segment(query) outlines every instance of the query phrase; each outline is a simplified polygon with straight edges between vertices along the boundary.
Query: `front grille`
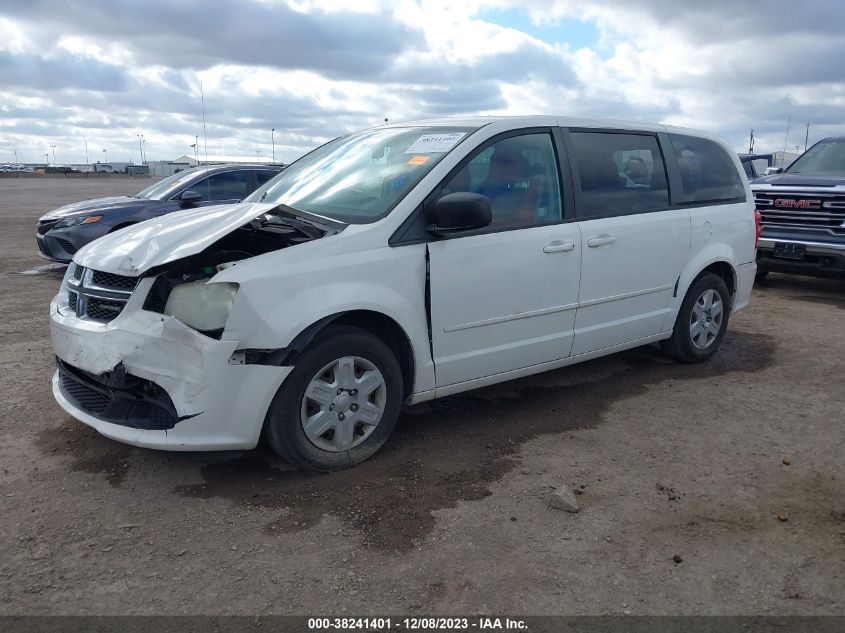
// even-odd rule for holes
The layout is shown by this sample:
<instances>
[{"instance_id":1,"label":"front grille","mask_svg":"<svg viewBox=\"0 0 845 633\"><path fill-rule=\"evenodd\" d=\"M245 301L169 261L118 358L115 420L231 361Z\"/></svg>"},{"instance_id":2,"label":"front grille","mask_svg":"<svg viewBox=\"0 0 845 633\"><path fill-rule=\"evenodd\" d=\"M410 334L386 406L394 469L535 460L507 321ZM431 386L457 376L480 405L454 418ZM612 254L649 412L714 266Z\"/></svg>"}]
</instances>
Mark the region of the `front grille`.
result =
<instances>
[{"instance_id":1,"label":"front grille","mask_svg":"<svg viewBox=\"0 0 845 633\"><path fill-rule=\"evenodd\" d=\"M110 401L108 396L76 380L70 375L66 373L61 373L62 388L66 395L73 399L78 406L86 412L93 415L101 415L106 409Z\"/></svg>"},{"instance_id":2,"label":"front grille","mask_svg":"<svg viewBox=\"0 0 845 633\"><path fill-rule=\"evenodd\" d=\"M43 235L47 233L50 229L52 229L59 220L55 219L40 221L37 226L37 234Z\"/></svg>"},{"instance_id":3,"label":"front grille","mask_svg":"<svg viewBox=\"0 0 845 633\"><path fill-rule=\"evenodd\" d=\"M92 281L94 285L117 289L133 290L138 281L138 277L123 276L96 270L92 272Z\"/></svg>"},{"instance_id":4,"label":"front grille","mask_svg":"<svg viewBox=\"0 0 845 633\"><path fill-rule=\"evenodd\" d=\"M116 317L123 309L125 302L110 301L97 298L88 298L85 312L91 318L96 320L109 321Z\"/></svg>"},{"instance_id":5,"label":"front grille","mask_svg":"<svg viewBox=\"0 0 845 633\"><path fill-rule=\"evenodd\" d=\"M55 238L59 244L67 253L71 255L75 254L77 249L68 241L62 238Z\"/></svg>"},{"instance_id":6,"label":"front grille","mask_svg":"<svg viewBox=\"0 0 845 633\"><path fill-rule=\"evenodd\" d=\"M764 228L797 231L823 233L835 236L845 236L845 195L827 194L815 192L806 194L780 193L767 193L755 192L755 205L762 215L761 221Z\"/></svg>"},{"instance_id":7,"label":"front grille","mask_svg":"<svg viewBox=\"0 0 845 633\"><path fill-rule=\"evenodd\" d=\"M139 278L120 275L86 268L72 263L74 268L68 280L68 308L75 313L78 317L100 322L109 322L120 314L131 296Z\"/></svg>"}]
</instances>

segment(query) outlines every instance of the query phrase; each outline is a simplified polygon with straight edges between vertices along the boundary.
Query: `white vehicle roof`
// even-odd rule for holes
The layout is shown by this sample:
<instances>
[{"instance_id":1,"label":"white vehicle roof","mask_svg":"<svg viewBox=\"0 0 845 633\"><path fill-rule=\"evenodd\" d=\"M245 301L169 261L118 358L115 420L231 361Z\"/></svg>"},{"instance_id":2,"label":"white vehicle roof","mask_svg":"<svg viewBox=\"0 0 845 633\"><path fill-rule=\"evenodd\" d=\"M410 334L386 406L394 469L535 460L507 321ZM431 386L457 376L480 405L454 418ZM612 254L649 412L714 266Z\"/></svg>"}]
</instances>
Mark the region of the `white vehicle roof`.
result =
<instances>
[{"instance_id":1,"label":"white vehicle roof","mask_svg":"<svg viewBox=\"0 0 845 633\"><path fill-rule=\"evenodd\" d=\"M566 127L600 128L685 134L713 139L725 144L724 139L708 132L684 127L638 121L547 115L529 115L527 116L491 116L447 117L392 123L377 127L414 127L418 126L437 127L480 127L496 124L505 129L531 127L557 126Z\"/></svg>"}]
</instances>

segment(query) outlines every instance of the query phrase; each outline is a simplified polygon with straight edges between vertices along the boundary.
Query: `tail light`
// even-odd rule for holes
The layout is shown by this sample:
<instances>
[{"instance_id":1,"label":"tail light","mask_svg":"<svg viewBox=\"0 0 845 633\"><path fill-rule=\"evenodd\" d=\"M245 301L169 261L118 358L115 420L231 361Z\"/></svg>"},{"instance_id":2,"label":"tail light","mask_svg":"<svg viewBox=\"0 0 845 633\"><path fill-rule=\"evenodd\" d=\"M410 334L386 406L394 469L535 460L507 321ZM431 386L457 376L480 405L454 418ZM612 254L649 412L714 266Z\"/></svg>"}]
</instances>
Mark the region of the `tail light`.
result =
<instances>
[{"instance_id":1,"label":"tail light","mask_svg":"<svg viewBox=\"0 0 845 633\"><path fill-rule=\"evenodd\" d=\"M762 231L761 220L762 222L762 215L759 210L755 209L754 213L755 225L755 248L758 246Z\"/></svg>"}]
</instances>

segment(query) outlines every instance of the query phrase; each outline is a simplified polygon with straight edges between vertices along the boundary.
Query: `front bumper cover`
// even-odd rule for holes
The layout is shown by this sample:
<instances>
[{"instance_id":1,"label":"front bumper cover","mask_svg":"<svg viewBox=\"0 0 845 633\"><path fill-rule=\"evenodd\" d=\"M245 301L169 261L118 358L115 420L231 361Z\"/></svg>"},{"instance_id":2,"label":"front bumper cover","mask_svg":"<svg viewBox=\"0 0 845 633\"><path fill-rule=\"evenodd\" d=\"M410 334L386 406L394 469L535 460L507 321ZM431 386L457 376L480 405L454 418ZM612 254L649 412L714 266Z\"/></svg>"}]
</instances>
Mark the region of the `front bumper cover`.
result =
<instances>
[{"instance_id":1,"label":"front bumper cover","mask_svg":"<svg viewBox=\"0 0 845 633\"><path fill-rule=\"evenodd\" d=\"M256 446L267 410L278 388L292 368L241 364L231 359L239 341L216 340L198 333L172 317L142 310L141 305L152 279L144 279L122 313L108 324L91 322L58 312L56 299L51 305L51 333L54 349L65 374L71 368L87 387L100 385L111 397L116 392L134 399L133 386L126 392L108 384L115 372L124 372L134 380L146 381L156 386L147 393L157 394L158 411L167 410L176 420L170 428L137 428L144 425L137 420L127 425L126 408L86 409L62 383L59 369L53 377L53 393L60 406L77 419L93 427L105 436L137 446L174 450L216 450L247 449ZM161 427L170 423L161 415L157 421ZM130 421L138 416L129 412Z\"/></svg>"}]
</instances>

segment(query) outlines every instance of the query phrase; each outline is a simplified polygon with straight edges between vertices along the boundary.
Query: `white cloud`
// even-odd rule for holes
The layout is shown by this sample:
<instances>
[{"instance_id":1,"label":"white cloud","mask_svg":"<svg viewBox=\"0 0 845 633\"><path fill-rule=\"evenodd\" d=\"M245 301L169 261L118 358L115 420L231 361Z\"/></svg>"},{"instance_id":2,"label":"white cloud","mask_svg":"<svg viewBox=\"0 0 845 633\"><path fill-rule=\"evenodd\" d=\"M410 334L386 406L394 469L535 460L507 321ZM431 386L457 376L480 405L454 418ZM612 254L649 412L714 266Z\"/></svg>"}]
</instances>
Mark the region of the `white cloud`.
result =
<instances>
[{"instance_id":1,"label":"white cloud","mask_svg":"<svg viewBox=\"0 0 845 633\"><path fill-rule=\"evenodd\" d=\"M780 149L787 116L795 121L789 143L803 142L804 122L812 121L811 138L845 131L845 42L840 33L845 7L815 0L800 3L771 0L765 8L720 0L702 4L697 0L571 0L367 1L315 0L253 0L252 5L215 0L200 6L175 0L112 2L107 8L76 0L61 3L35 0L7 6L0 21L0 161L9 160L13 146L33 161L51 143L62 149L63 161L81 160L83 144L114 147L115 156L137 152L137 132L147 135L149 158L169 158L186 152L201 128L200 80L205 91L209 152L225 154L270 153L269 128L276 128L277 156L288 160L336 134L390 120L468 113L505 114L546 113L655 120L708 129L727 137L740 150L750 127L757 129L758 149ZM574 47L563 41L548 42L515 28L485 20L486 10L527 11L531 22L545 28L572 19L594 25L600 38L591 45Z\"/></svg>"}]
</instances>

